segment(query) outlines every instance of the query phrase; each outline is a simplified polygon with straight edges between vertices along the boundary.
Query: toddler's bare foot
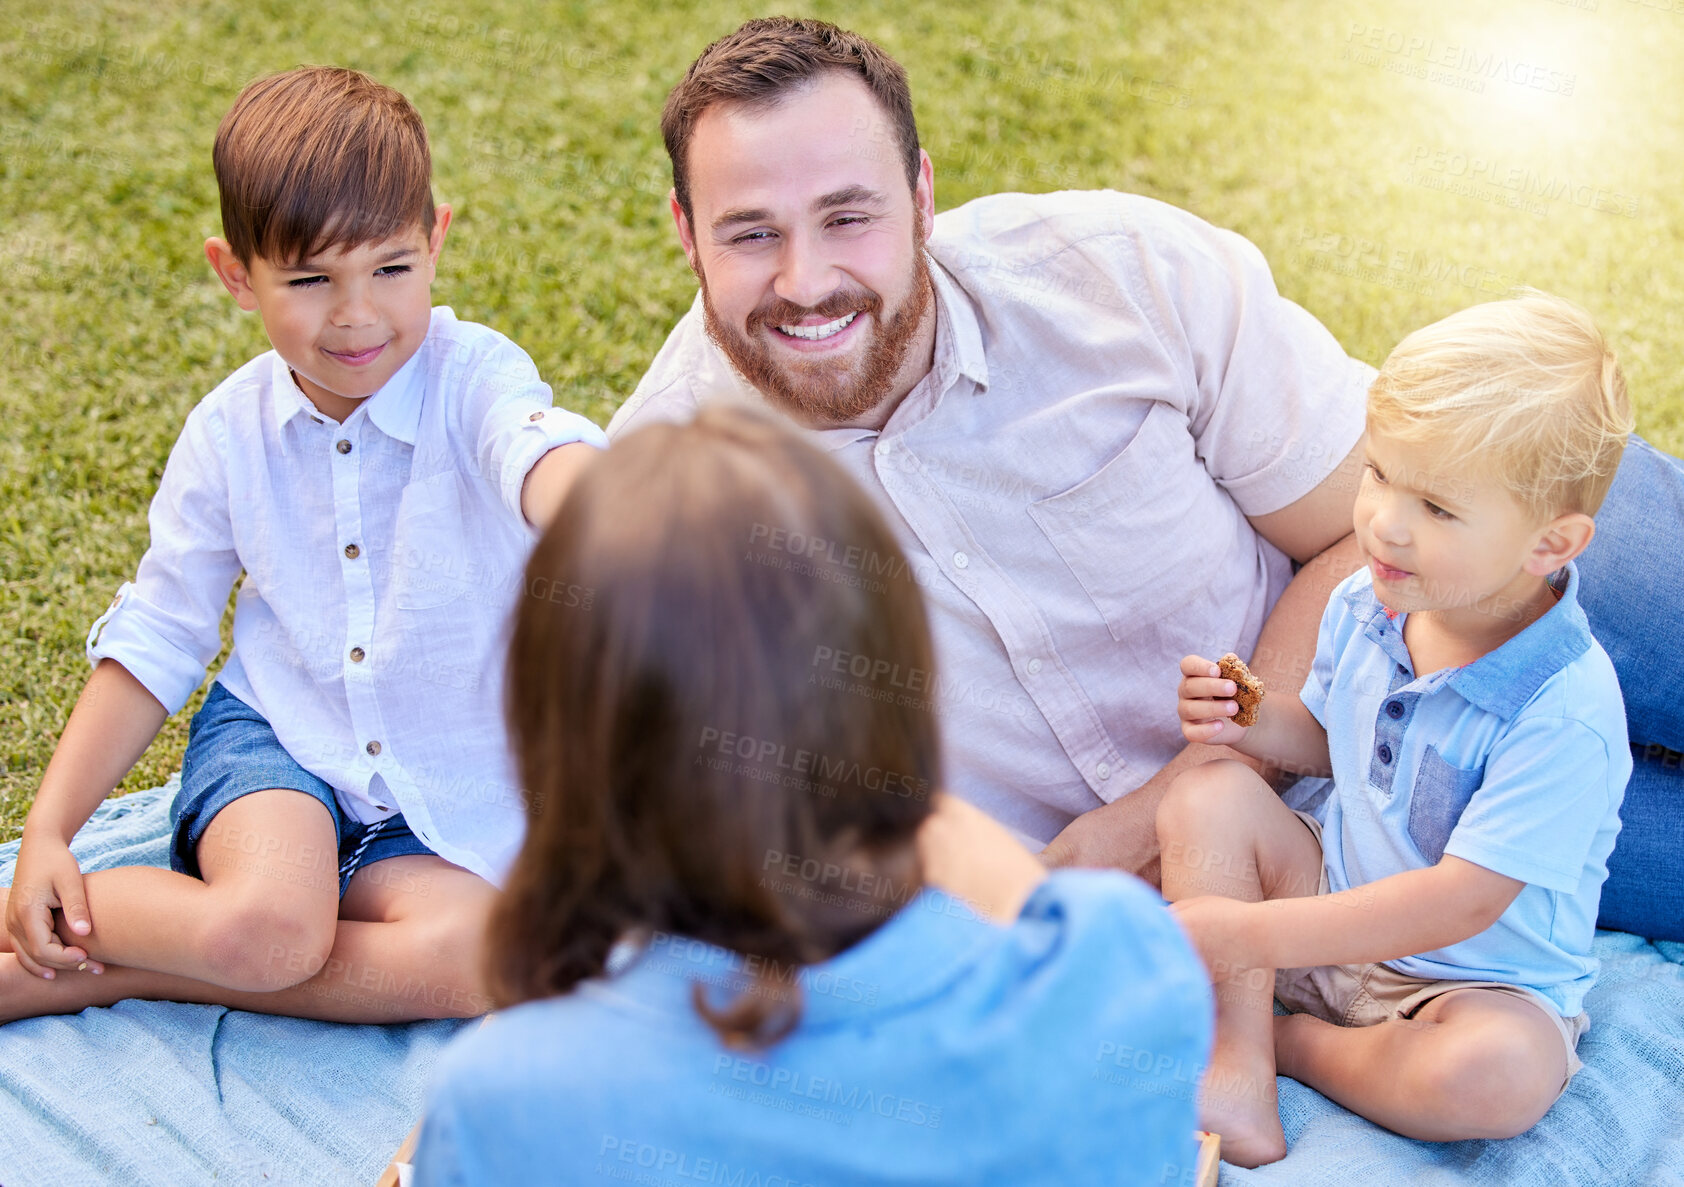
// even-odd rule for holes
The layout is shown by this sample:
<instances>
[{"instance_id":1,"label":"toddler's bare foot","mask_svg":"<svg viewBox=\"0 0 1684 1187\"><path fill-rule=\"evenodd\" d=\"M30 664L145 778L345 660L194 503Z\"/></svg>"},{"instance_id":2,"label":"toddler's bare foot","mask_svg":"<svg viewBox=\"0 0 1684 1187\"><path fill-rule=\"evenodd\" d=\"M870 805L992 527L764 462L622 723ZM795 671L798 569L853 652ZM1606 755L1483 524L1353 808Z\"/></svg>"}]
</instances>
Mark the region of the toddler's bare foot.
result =
<instances>
[{"instance_id":1,"label":"toddler's bare foot","mask_svg":"<svg viewBox=\"0 0 1684 1187\"><path fill-rule=\"evenodd\" d=\"M1221 1159L1239 1167L1253 1167L1280 1160L1286 1153L1284 1133L1280 1122L1273 1060L1266 1056L1233 1064L1230 1052L1219 1051L1201 1081L1199 1103L1200 1128L1221 1135Z\"/></svg>"}]
</instances>

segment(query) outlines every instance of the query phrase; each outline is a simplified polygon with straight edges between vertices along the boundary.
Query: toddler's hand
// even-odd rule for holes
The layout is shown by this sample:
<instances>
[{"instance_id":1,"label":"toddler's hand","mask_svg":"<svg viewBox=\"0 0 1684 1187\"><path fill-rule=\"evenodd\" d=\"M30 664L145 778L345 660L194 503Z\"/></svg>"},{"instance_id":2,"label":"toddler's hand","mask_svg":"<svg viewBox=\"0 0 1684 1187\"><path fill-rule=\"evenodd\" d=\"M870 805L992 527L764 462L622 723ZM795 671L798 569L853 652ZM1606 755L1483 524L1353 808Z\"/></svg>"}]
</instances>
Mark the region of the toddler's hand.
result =
<instances>
[{"instance_id":1,"label":"toddler's hand","mask_svg":"<svg viewBox=\"0 0 1684 1187\"><path fill-rule=\"evenodd\" d=\"M91 927L80 868L70 850L60 839L28 835L20 846L14 881L7 897L5 925L18 960L26 970L45 979L54 979L56 970L70 971L84 968L98 973L104 969L89 958L85 949L65 944L64 939L88 934ZM53 909L63 910L68 937L61 937L54 931Z\"/></svg>"},{"instance_id":2,"label":"toddler's hand","mask_svg":"<svg viewBox=\"0 0 1684 1187\"><path fill-rule=\"evenodd\" d=\"M1184 738L1190 742L1217 745L1237 745L1246 735L1247 729L1226 719L1238 711L1238 703L1232 699L1236 691L1234 682L1220 677L1218 663L1196 655L1188 655L1180 663L1182 678L1178 686L1178 713Z\"/></svg>"}]
</instances>

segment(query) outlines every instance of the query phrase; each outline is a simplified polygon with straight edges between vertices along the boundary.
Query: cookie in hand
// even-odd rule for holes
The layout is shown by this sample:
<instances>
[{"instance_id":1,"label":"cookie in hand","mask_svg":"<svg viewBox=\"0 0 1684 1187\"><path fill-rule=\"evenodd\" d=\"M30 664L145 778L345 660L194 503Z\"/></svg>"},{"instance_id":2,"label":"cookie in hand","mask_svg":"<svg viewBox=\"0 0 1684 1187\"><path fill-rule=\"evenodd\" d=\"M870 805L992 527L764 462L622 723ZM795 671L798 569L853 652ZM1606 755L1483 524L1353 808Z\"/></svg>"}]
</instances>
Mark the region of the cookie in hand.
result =
<instances>
[{"instance_id":1,"label":"cookie in hand","mask_svg":"<svg viewBox=\"0 0 1684 1187\"><path fill-rule=\"evenodd\" d=\"M1264 682L1251 673L1244 662L1235 654L1230 652L1221 657L1218 664L1221 677L1233 681L1236 687L1234 698L1238 706L1238 712L1229 719L1233 724L1246 728L1255 724L1259 707L1264 697Z\"/></svg>"}]
</instances>

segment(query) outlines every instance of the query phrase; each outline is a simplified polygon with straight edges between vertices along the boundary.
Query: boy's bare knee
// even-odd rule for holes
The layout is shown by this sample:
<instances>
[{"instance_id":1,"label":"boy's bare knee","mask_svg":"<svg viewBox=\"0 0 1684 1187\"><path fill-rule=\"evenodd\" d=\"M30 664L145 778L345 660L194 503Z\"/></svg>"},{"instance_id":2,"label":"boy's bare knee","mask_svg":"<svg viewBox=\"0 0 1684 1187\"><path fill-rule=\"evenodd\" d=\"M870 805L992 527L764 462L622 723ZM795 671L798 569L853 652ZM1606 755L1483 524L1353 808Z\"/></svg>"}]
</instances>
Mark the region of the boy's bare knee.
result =
<instances>
[{"instance_id":1,"label":"boy's bare knee","mask_svg":"<svg viewBox=\"0 0 1684 1187\"><path fill-rule=\"evenodd\" d=\"M1245 792L1246 777L1254 780L1258 777L1247 765L1231 759L1217 759L1195 766L1177 775L1159 802L1155 820L1159 836L1184 836L1188 829L1208 829L1214 814L1229 808Z\"/></svg>"},{"instance_id":2,"label":"boy's bare knee","mask_svg":"<svg viewBox=\"0 0 1684 1187\"><path fill-rule=\"evenodd\" d=\"M1566 1062L1557 1070L1554 1060L1545 1057L1524 1031L1487 1026L1475 1032L1444 1037L1449 1041L1433 1044L1432 1058L1426 1064L1421 1090L1439 1106L1440 1114L1452 1129L1449 1140L1509 1138L1528 1131L1546 1113L1556 1097Z\"/></svg>"},{"instance_id":3,"label":"boy's bare knee","mask_svg":"<svg viewBox=\"0 0 1684 1187\"><path fill-rule=\"evenodd\" d=\"M227 988L255 992L277 991L300 983L317 974L329 958L336 932L336 920L333 915L299 910L296 904L266 902L255 898L222 905L206 923L203 938L205 958L214 982Z\"/></svg>"}]
</instances>

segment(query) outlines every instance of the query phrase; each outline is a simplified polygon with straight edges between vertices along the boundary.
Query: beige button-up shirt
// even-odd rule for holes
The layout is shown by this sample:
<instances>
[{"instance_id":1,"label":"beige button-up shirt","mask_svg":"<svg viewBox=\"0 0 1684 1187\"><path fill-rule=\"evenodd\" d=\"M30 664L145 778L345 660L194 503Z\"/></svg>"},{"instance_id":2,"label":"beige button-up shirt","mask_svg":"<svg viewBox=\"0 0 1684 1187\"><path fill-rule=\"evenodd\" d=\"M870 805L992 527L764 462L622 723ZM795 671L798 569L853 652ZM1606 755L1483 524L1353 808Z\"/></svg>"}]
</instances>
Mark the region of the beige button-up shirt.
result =
<instances>
[{"instance_id":1,"label":"beige button-up shirt","mask_svg":"<svg viewBox=\"0 0 1684 1187\"><path fill-rule=\"evenodd\" d=\"M1371 367L1350 358L1315 318L1277 293L1264 258L1247 240L1161 202L1111 191L991 196L940 214L929 245L938 316L933 369L895 408L881 432L842 427L810 433L875 496L898 534L929 607L939 668L926 691L941 708L947 786L1031 840L1045 844L1076 816L1141 786L1184 746L1174 708L1179 659L1186 654L1251 653L1263 621L1292 574L1290 560L1255 531L1246 518L1287 507L1324 480L1359 440ZM710 399L759 399L705 335L699 295L608 429L611 438L650 421L683 419Z\"/></svg>"}]
</instances>

